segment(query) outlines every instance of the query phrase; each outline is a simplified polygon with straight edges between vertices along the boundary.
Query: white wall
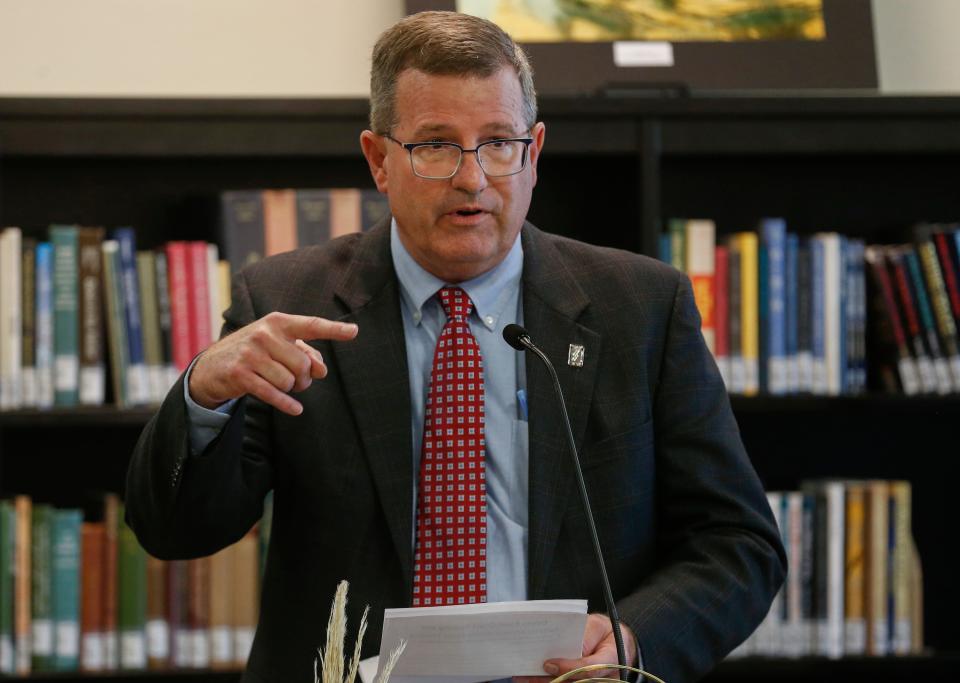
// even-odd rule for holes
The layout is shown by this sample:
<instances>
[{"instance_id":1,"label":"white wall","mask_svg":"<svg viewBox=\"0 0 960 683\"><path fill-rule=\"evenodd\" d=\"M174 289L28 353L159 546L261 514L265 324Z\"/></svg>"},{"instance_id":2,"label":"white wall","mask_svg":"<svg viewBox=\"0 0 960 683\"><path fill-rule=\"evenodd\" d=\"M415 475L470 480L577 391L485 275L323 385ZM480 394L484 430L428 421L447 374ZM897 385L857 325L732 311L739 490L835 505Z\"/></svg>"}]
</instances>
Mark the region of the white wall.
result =
<instances>
[{"instance_id":1,"label":"white wall","mask_svg":"<svg viewBox=\"0 0 960 683\"><path fill-rule=\"evenodd\" d=\"M0 96L212 96L363 97L368 93L369 50L379 33L403 15L403 0L0 0ZM956 29L960 24L960 0L873 0L881 90L885 92L960 92L960 41L956 41Z\"/></svg>"},{"instance_id":2,"label":"white wall","mask_svg":"<svg viewBox=\"0 0 960 683\"><path fill-rule=\"evenodd\" d=\"M370 49L379 34L403 15L403 0L0 0L0 96L344 96L365 97L368 93Z\"/></svg>"}]
</instances>

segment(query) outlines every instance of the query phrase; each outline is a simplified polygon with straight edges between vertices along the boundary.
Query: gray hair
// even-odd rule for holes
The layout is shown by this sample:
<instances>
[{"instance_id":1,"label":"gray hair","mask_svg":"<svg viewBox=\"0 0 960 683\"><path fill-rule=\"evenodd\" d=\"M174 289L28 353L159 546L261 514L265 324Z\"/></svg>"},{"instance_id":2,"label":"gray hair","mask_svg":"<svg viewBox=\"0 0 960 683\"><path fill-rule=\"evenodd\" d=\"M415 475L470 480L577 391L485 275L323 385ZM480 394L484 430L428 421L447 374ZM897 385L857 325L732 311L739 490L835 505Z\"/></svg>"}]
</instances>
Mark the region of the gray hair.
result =
<instances>
[{"instance_id":1,"label":"gray hair","mask_svg":"<svg viewBox=\"0 0 960 683\"><path fill-rule=\"evenodd\" d=\"M397 124L395 106L396 82L405 69L415 69L432 75L467 75L483 77L492 76L505 66L511 66L518 74L523 98L523 118L528 129L536 123L537 106L531 66L525 53L509 35L493 22L470 15L444 11L431 11L413 14L401 20L382 34L373 48L370 90L370 127L377 134L386 134Z\"/></svg>"}]
</instances>

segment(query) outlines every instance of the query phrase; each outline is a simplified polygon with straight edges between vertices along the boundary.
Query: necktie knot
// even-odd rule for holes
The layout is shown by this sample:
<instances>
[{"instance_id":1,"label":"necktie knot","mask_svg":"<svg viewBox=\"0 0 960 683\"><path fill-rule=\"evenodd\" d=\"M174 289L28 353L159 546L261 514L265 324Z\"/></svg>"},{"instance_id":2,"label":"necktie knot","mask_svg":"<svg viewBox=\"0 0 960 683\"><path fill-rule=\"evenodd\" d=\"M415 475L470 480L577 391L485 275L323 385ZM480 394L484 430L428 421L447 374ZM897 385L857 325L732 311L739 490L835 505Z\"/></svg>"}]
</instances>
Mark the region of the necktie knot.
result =
<instances>
[{"instance_id":1,"label":"necktie knot","mask_svg":"<svg viewBox=\"0 0 960 683\"><path fill-rule=\"evenodd\" d=\"M473 308L472 301L465 291L458 287L443 287L437 293L448 319L462 321L468 318Z\"/></svg>"}]
</instances>

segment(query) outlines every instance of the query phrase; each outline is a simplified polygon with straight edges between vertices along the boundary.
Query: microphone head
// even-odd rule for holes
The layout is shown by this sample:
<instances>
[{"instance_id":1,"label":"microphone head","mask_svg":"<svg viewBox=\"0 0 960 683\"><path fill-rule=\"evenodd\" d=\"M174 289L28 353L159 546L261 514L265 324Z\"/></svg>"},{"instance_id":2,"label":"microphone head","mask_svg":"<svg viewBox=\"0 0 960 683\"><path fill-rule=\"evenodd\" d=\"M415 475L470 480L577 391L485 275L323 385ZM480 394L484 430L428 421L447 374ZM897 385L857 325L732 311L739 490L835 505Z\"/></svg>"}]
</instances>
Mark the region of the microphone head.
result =
<instances>
[{"instance_id":1,"label":"microphone head","mask_svg":"<svg viewBox=\"0 0 960 683\"><path fill-rule=\"evenodd\" d=\"M516 323L512 323L505 326L502 333L504 340L512 347L519 351L525 350L526 346L523 341L529 342L530 336L526 329Z\"/></svg>"}]
</instances>

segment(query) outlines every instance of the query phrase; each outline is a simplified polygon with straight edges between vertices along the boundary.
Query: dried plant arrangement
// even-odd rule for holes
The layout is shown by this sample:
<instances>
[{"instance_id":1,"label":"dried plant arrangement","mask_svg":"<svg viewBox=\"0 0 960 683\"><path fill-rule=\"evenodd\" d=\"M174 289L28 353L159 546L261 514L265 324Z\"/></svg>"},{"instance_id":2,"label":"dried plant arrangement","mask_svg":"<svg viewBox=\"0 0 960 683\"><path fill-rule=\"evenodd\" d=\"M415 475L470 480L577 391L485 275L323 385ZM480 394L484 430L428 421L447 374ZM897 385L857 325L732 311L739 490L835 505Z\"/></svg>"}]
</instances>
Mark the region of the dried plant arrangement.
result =
<instances>
[{"instance_id":1,"label":"dried plant arrangement","mask_svg":"<svg viewBox=\"0 0 960 683\"><path fill-rule=\"evenodd\" d=\"M346 613L347 595L349 584L344 580L338 585L332 604L327 626L325 647L318 649L317 656L314 661L314 683L355 683L360 661L362 643L367 627L368 605L364 610L349 666L344 676L344 657L347 626ZM406 641L401 641L382 666L374 683L387 683L395 665L406 646Z\"/></svg>"}]
</instances>

